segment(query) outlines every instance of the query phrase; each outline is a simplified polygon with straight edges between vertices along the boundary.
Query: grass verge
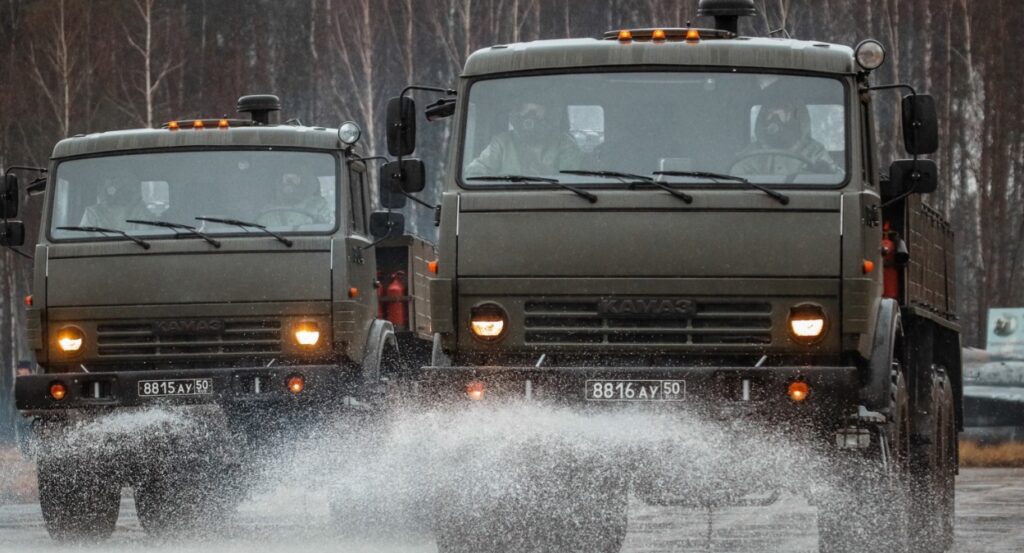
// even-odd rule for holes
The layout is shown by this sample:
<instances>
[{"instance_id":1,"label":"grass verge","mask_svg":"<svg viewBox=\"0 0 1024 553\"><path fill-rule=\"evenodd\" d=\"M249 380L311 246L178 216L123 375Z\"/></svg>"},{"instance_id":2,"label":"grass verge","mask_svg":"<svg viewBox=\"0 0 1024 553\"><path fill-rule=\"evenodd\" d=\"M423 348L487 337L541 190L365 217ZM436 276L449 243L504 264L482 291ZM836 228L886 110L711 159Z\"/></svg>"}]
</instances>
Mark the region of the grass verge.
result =
<instances>
[{"instance_id":1,"label":"grass verge","mask_svg":"<svg viewBox=\"0 0 1024 553\"><path fill-rule=\"evenodd\" d=\"M15 503L25 503L37 501L37 490L35 469L34 464L26 460L16 448L0 446L0 505Z\"/></svg>"},{"instance_id":2,"label":"grass verge","mask_svg":"<svg viewBox=\"0 0 1024 553\"><path fill-rule=\"evenodd\" d=\"M960 446L960 463L962 467L1011 468L1019 468L1024 467L1024 442L1010 442L994 445L982 445L969 441L961 441Z\"/></svg>"}]
</instances>

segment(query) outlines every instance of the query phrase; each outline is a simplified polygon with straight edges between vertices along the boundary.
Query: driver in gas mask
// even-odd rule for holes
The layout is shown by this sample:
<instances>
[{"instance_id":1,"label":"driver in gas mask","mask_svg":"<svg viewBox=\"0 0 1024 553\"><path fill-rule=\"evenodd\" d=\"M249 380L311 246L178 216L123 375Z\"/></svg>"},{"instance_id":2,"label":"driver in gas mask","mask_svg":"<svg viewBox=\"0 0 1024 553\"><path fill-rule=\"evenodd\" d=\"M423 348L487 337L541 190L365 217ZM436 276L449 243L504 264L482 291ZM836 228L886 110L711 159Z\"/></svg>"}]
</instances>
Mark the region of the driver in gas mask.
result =
<instances>
[{"instance_id":1,"label":"driver in gas mask","mask_svg":"<svg viewBox=\"0 0 1024 553\"><path fill-rule=\"evenodd\" d=\"M558 177L559 171L582 168L582 153L570 134L560 129L555 115L544 104L533 101L523 103L510 114L511 130L497 134L479 156L468 164L464 172L466 177L516 175Z\"/></svg>"},{"instance_id":2,"label":"driver in gas mask","mask_svg":"<svg viewBox=\"0 0 1024 553\"><path fill-rule=\"evenodd\" d=\"M298 172L284 172L276 183L273 192L273 203L259 214L256 222L268 226L296 227L301 225L330 223L333 219L332 207L319 192L318 183L308 179L304 179Z\"/></svg>"},{"instance_id":3,"label":"driver in gas mask","mask_svg":"<svg viewBox=\"0 0 1024 553\"><path fill-rule=\"evenodd\" d=\"M833 174L841 172L826 148L811 136L810 110L802 103L790 100L777 100L763 104L755 124L755 140L738 155L730 173L741 175L783 175L793 177L802 174Z\"/></svg>"},{"instance_id":4,"label":"driver in gas mask","mask_svg":"<svg viewBox=\"0 0 1024 553\"><path fill-rule=\"evenodd\" d=\"M148 220L153 218L153 214L142 200L141 183L138 178L127 173L119 173L106 178L98 192L97 203L85 208L81 219L80 226L98 227L121 230L137 230L140 226L127 223L129 219L142 220Z\"/></svg>"}]
</instances>

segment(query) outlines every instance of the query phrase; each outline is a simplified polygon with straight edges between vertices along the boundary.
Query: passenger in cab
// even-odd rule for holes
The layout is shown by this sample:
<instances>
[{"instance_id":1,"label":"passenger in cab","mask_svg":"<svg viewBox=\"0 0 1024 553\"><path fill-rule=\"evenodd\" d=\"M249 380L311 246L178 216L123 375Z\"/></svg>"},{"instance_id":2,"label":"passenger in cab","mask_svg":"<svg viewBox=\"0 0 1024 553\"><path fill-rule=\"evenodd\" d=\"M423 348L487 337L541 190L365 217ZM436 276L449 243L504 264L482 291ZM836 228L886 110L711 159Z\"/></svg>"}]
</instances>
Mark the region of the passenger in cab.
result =
<instances>
[{"instance_id":1,"label":"passenger in cab","mask_svg":"<svg viewBox=\"0 0 1024 553\"><path fill-rule=\"evenodd\" d=\"M299 172L284 172L277 182L273 192L273 203L263 210L257 218L256 223L272 227L295 227L303 225L332 223L333 219L333 208L320 193L317 179L309 177L303 178Z\"/></svg>"},{"instance_id":2,"label":"passenger in cab","mask_svg":"<svg viewBox=\"0 0 1024 553\"><path fill-rule=\"evenodd\" d=\"M96 204L86 207L81 218L80 226L87 227L97 227L122 230L138 230L138 226L125 222L132 219L141 220L153 219L153 214L142 200L141 183L137 177L128 173L118 173L105 179L98 191Z\"/></svg>"},{"instance_id":3,"label":"passenger in cab","mask_svg":"<svg viewBox=\"0 0 1024 553\"><path fill-rule=\"evenodd\" d=\"M468 164L464 173L464 177L516 175L557 177L561 170L579 169L582 165L583 154L570 134L562 129L555 114L545 105L536 101L523 102L510 116L511 129L497 134L479 156Z\"/></svg>"}]
</instances>

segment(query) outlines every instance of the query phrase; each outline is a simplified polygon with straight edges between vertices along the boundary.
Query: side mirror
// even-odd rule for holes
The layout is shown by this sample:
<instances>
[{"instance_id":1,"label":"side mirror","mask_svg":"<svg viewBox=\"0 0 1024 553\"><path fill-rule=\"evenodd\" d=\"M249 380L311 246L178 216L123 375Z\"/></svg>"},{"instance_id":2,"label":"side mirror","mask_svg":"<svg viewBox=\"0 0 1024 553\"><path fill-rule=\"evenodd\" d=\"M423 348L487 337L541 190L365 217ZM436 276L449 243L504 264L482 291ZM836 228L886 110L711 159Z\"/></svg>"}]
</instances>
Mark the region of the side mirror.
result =
<instances>
[{"instance_id":1,"label":"side mirror","mask_svg":"<svg viewBox=\"0 0 1024 553\"><path fill-rule=\"evenodd\" d=\"M405 226L405 218L403 214L391 212L373 212L370 217L369 229L372 236L378 240L391 237L399 237L404 234Z\"/></svg>"},{"instance_id":2,"label":"side mirror","mask_svg":"<svg viewBox=\"0 0 1024 553\"><path fill-rule=\"evenodd\" d=\"M407 193L414 193L421 192L425 186L425 165L420 159L403 159L400 164L397 162L391 162L382 166L380 170L382 179L387 178L390 182L393 191L403 191Z\"/></svg>"},{"instance_id":3,"label":"side mirror","mask_svg":"<svg viewBox=\"0 0 1024 553\"><path fill-rule=\"evenodd\" d=\"M17 217L19 209L18 182L17 177L11 174L0 176L0 218L7 219Z\"/></svg>"},{"instance_id":4,"label":"side mirror","mask_svg":"<svg viewBox=\"0 0 1024 553\"><path fill-rule=\"evenodd\" d=\"M409 97L394 97L388 101L386 113L386 125L387 131L386 135L388 152L394 157L411 155L415 149L416 121L415 102Z\"/></svg>"},{"instance_id":5,"label":"side mirror","mask_svg":"<svg viewBox=\"0 0 1024 553\"><path fill-rule=\"evenodd\" d=\"M384 208L389 209L402 209L407 205L408 197L400 192L400 185L396 183L392 171L389 167L392 163L388 163L381 167L379 171L378 190L378 197L380 205Z\"/></svg>"},{"instance_id":6,"label":"side mirror","mask_svg":"<svg viewBox=\"0 0 1024 553\"><path fill-rule=\"evenodd\" d=\"M902 103L902 122L905 148L910 155L930 155L938 150L938 120L935 101L933 97L929 95L904 96Z\"/></svg>"},{"instance_id":7,"label":"side mirror","mask_svg":"<svg viewBox=\"0 0 1024 553\"><path fill-rule=\"evenodd\" d=\"M934 161L923 159L916 160L898 160L893 162L890 168L889 181L883 182L882 191L882 197L891 198L907 193L930 193L935 191L938 185L937 172L937 167Z\"/></svg>"},{"instance_id":8,"label":"side mirror","mask_svg":"<svg viewBox=\"0 0 1024 553\"><path fill-rule=\"evenodd\" d=\"M432 122L452 116L455 112L456 103L455 99L449 98L442 98L426 107L424 111L427 122Z\"/></svg>"},{"instance_id":9,"label":"side mirror","mask_svg":"<svg viewBox=\"0 0 1024 553\"><path fill-rule=\"evenodd\" d=\"M0 222L0 246L14 247L23 246L25 239L25 233L24 224L20 221L8 221L6 222Z\"/></svg>"}]
</instances>

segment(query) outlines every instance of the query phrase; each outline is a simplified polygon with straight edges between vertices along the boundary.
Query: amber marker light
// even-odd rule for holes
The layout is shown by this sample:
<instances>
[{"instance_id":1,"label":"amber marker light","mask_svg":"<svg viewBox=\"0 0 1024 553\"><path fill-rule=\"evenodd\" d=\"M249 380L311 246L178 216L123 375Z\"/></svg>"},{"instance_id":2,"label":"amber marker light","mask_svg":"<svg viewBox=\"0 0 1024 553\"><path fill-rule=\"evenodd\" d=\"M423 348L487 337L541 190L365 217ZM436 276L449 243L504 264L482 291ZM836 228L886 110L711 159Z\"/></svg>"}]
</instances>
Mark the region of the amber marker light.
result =
<instances>
[{"instance_id":1,"label":"amber marker light","mask_svg":"<svg viewBox=\"0 0 1024 553\"><path fill-rule=\"evenodd\" d=\"M301 393L304 389L305 382L304 381L304 377L301 375L294 375L289 378L287 384L288 390L293 394L297 394Z\"/></svg>"},{"instance_id":2,"label":"amber marker light","mask_svg":"<svg viewBox=\"0 0 1024 553\"><path fill-rule=\"evenodd\" d=\"M204 128L204 124L202 120L195 120L193 123L193 128L196 129L202 129Z\"/></svg>"},{"instance_id":3,"label":"amber marker light","mask_svg":"<svg viewBox=\"0 0 1024 553\"><path fill-rule=\"evenodd\" d=\"M33 305L33 296L31 295L26 295L24 299L24 303L26 307L32 307Z\"/></svg>"},{"instance_id":4,"label":"amber marker light","mask_svg":"<svg viewBox=\"0 0 1024 553\"><path fill-rule=\"evenodd\" d=\"M62 383L58 382L53 382L50 386L49 390L50 396L53 400L59 401L63 400L67 396L67 391L65 387Z\"/></svg>"},{"instance_id":5,"label":"amber marker light","mask_svg":"<svg viewBox=\"0 0 1024 553\"><path fill-rule=\"evenodd\" d=\"M666 36L667 36L665 31L661 29L657 29L652 32L652 40L657 41L662 41L666 40Z\"/></svg>"},{"instance_id":6,"label":"amber marker light","mask_svg":"<svg viewBox=\"0 0 1024 553\"><path fill-rule=\"evenodd\" d=\"M80 329L73 327L67 327L59 330L57 337L57 344L61 351L67 353L75 353L82 349L84 341L84 336Z\"/></svg>"},{"instance_id":7,"label":"amber marker light","mask_svg":"<svg viewBox=\"0 0 1024 553\"><path fill-rule=\"evenodd\" d=\"M179 123L176 121L170 121L168 124L168 130L172 131L176 131L179 130Z\"/></svg>"},{"instance_id":8,"label":"amber marker light","mask_svg":"<svg viewBox=\"0 0 1024 553\"><path fill-rule=\"evenodd\" d=\"M873 261L864 259L863 261L862 268L864 274L869 274L873 272L875 265Z\"/></svg>"},{"instance_id":9,"label":"amber marker light","mask_svg":"<svg viewBox=\"0 0 1024 553\"><path fill-rule=\"evenodd\" d=\"M620 30L618 34L618 40L621 42L628 42L633 40L633 33L629 30Z\"/></svg>"},{"instance_id":10,"label":"amber marker light","mask_svg":"<svg viewBox=\"0 0 1024 553\"><path fill-rule=\"evenodd\" d=\"M349 291L348 292L348 297L353 299L358 297L359 296L359 292L358 288L354 287L350 287Z\"/></svg>"},{"instance_id":11,"label":"amber marker light","mask_svg":"<svg viewBox=\"0 0 1024 553\"><path fill-rule=\"evenodd\" d=\"M320 331L317 324L312 322L305 322L296 326L293 333L295 341L298 345L306 347L312 347L318 344L320 336Z\"/></svg>"},{"instance_id":12,"label":"amber marker light","mask_svg":"<svg viewBox=\"0 0 1024 553\"><path fill-rule=\"evenodd\" d=\"M479 401L485 398L486 392L486 388L483 382L477 381L471 381L466 386L466 392L469 399L473 401Z\"/></svg>"},{"instance_id":13,"label":"amber marker light","mask_svg":"<svg viewBox=\"0 0 1024 553\"><path fill-rule=\"evenodd\" d=\"M698 29L688 29L686 33L685 40L688 42L700 42L700 33Z\"/></svg>"},{"instance_id":14,"label":"amber marker light","mask_svg":"<svg viewBox=\"0 0 1024 553\"><path fill-rule=\"evenodd\" d=\"M790 382L788 389L788 395L791 400L795 402L802 402L809 396L809 387L805 382L799 381Z\"/></svg>"},{"instance_id":15,"label":"amber marker light","mask_svg":"<svg viewBox=\"0 0 1024 553\"><path fill-rule=\"evenodd\" d=\"M428 271L433 274L437 274L438 272L439 264L438 266L438 261L434 260L435 261L429 261L428 264Z\"/></svg>"},{"instance_id":16,"label":"amber marker light","mask_svg":"<svg viewBox=\"0 0 1024 553\"><path fill-rule=\"evenodd\" d=\"M222 129L226 129L229 128L229 123L228 119L224 118L221 118L218 123L218 127Z\"/></svg>"}]
</instances>

